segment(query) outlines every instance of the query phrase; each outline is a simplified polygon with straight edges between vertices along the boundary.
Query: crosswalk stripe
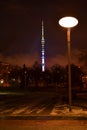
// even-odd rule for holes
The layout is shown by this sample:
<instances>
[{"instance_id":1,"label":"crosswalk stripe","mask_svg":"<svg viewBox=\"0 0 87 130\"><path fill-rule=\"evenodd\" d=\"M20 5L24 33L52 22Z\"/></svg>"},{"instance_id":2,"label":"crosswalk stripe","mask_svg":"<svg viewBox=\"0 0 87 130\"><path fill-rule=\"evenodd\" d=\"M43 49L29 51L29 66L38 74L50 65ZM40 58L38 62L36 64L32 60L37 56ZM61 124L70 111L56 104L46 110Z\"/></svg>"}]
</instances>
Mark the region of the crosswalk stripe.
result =
<instances>
[{"instance_id":1,"label":"crosswalk stripe","mask_svg":"<svg viewBox=\"0 0 87 130\"><path fill-rule=\"evenodd\" d=\"M36 114L37 113L38 114L42 112L46 107L42 107L44 108L37 110Z\"/></svg>"}]
</instances>

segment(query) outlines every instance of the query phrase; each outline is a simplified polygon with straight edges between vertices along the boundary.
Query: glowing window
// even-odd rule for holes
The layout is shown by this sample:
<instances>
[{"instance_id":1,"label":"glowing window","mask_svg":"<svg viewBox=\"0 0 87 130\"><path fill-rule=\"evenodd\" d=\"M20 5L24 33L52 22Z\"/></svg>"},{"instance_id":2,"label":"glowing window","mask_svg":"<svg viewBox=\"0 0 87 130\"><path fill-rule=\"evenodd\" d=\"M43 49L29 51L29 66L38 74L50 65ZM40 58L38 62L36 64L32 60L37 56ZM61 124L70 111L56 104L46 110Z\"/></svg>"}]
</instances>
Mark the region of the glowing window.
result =
<instances>
[{"instance_id":1,"label":"glowing window","mask_svg":"<svg viewBox=\"0 0 87 130\"><path fill-rule=\"evenodd\" d=\"M44 58L42 58L42 64L44 64Z\"/></svg>"},{"instance_id":2,"label":"glowing window","mask_svg":"<svg viewBox=\"0 0 87 130\"><path fill-rule=\"evenodd\" d=\"M42 70L44 73L45 69L45 66L42 66Z\"/></svg>"},{"instance_id":3,"label":"glowing window","mask_svg":"<svg viewBox=\"0 0 87 130\"><path fill-rule=\"evenodd\" d=\"M42 52L44 52L44 49L42 49Z\"/></svg>"},{"instance_id":4,"label":"glowing window","mask_svg":"<svg viewBox=\"0 0 87 130\"><path fill-rule=\"evenodd\" d=\"M42 55L44 55L44 52L42 52Z\"/></svg>"}]
</instances>

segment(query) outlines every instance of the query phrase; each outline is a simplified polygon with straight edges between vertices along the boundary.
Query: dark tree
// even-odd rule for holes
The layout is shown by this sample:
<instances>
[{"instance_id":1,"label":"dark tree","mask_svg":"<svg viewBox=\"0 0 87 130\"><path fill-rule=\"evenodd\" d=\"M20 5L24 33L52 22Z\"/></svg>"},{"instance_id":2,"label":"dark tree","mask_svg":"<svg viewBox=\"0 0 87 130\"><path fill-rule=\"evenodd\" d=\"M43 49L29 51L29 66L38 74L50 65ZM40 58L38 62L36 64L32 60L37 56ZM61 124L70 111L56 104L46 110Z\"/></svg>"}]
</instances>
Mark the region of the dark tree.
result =
<instances>
[{"instance_id":1,"label":"dark tree","mask_svg":"<svg viewBox=\"0 0 87 130\"><path fill-rule=\"evenodd\" d=\"M41 76L41 65L36 61L32 67L33 74L34 84L35 82L35 87L38 87L39 82L40 84Z\"/></svg>"},{"instance_id":2,"label":"dark tree","mask_svg":"<svg viewBox=\"0 0 87 130\"><path fill-rule=\"evenodd\" d=\"M20 84L21 88L27 88L28 86L28 69L24 63L22 70L21 68L20 76L21 82Z\"/></svg>"},{"instance_id":3,"label":"dark tree","mask_svg":"<svg viewBox=\"0 0 87 130\"><path fill-rule=\"evenodd\" d=\"M82 89L83 85L82 81L82 77L83 73L79 67L73 64L71 64L71 83L72 89ZM66 78L67 76L66 80L67 79L66 81L68 85L68 66L66 68L67 72L66 76L67 74Z\"/></svg>"},{"instance_id":4,"label":"dark tree","mask_svg":"<svg viewBox=\"0 0 87 130\"><path fill-rule=\"evenodd\" d=\"M55 64L57 65L52 66L51 70L52 72L52 76L53 82L56 86L60 86L62 85L60 84L65 82L64 75L64 68L62 66Z\"/></svg>"}]
</instances>

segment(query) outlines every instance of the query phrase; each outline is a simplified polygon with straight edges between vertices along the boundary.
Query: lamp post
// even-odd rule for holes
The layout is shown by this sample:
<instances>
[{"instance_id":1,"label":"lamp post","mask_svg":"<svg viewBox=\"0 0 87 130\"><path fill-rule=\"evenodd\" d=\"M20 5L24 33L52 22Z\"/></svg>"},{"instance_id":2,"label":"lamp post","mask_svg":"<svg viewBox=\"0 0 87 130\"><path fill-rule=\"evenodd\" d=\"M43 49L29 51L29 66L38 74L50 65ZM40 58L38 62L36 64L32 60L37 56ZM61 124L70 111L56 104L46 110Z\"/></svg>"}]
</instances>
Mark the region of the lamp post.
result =
<instances>
[{"instance_id":1,"label":"lamp post","mask_svg":"<svg viewBox=\"0 0 87 130\"><path fill-rule=\"evenodd\" d=\"M71 90L71 64L70 51L70 41L71 43L70 36L71 28L77 25L78 24L78 20L76 18L72 17L68 16L70 17L64 17L59 20L59 25L63 27L67 28L67 37L68 51L68 83L69 87L68 85L69 89L69 111L73 110L71 108L72 99Z\"/></svg>"}]
</instances>

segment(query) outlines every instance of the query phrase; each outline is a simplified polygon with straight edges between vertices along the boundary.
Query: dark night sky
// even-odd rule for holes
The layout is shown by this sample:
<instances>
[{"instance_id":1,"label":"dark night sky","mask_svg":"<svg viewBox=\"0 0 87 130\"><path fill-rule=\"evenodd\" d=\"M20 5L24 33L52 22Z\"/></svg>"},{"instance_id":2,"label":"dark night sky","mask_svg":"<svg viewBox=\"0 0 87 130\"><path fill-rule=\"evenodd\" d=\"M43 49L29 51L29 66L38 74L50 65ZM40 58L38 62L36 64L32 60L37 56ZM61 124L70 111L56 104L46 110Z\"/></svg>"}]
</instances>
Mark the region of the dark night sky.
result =
<instances>
[{"instance_id":1,"label":"dark night sky","mask_svg":"<svg viewBox=\"0 0 87 130\"><path fill-rule=\"evenodd\" d=\"M71 36L71 58L73 63L77 64L81 64L81 62L78 62L79 60L85 63L87 62L86 56L87 54L87 15L87 7L86 0L83 1L75 0L70 1L66 0L56 0L58 1L53 0L53 2L49 0L42 0L44 1L38 0L0 0L0 61L5 61L13 64L17 64L21 65L25 64L29 66L30 65L31 65L36 61L40 61L41 59L41 22L43 18L45 30L45 37L46 57L46 64L49 65L57 64L61 64L63 65L67 63L67 48L66 33L66 29L63 28L58 25L58 21L61 17L66 16L73 16L77 18L79 22L78 26L77 26L72 29Z\"/></svg>"}]
</instances>

